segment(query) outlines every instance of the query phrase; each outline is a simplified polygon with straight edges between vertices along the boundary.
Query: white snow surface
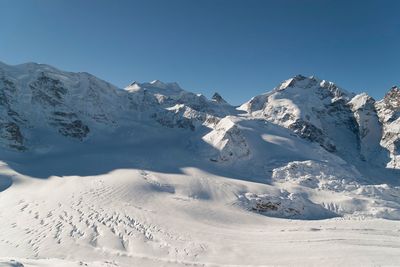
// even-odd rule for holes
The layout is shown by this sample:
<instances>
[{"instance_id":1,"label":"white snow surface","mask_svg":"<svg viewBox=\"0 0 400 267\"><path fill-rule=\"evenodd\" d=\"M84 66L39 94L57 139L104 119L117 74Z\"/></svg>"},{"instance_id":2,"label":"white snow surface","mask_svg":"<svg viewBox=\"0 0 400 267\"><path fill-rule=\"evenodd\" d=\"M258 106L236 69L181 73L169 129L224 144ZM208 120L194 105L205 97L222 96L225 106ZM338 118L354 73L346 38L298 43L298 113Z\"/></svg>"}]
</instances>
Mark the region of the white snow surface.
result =
<instances>
[{"instance_id":1,"label":"white snow surface","mask_svg":"<svg viewBox=\"0 0 400 267\"><path fill-rule=\"evenodd\" d=\"M396 266L400 261L400 174L397 159L399 153L396 90L392 89L389 100L376 102L366 94L354 95L329 82L312 77L297 76L284 82L272 91L254 98L237 109L224 101L209 100L204 96L185 91L176 83L164 83L158 80L148 83L134 82L124 89L120 89L87 73L68 73L46 65L31 63L14 66L0 64L0 266L299 266Z\"/></svg>"}]
</instances>

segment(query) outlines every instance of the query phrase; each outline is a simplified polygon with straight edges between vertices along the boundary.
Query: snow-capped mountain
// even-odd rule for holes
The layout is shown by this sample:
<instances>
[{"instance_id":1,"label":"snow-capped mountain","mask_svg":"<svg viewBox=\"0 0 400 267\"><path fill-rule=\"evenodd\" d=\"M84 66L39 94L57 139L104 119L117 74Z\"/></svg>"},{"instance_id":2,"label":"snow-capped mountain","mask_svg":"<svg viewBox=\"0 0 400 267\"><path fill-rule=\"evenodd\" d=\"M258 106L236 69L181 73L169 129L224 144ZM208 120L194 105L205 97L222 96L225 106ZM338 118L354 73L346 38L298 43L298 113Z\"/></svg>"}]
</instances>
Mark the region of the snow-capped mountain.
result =
<instances>
[{"instance_id":1,"label":"snow-capped mountain","mask_svg":"<svg viewBox=\"0 0 400 267\"><path fill-rule=\"evenodd\" d=\"M239 107L232 106L217 92L210 98L184 90L176 83L165 83L157 80L146 83L134 82L122 89L87 73L66 72L47 65L31 63L11 66L0 62L0 218L8 218L0 221L0 258L12 255L34 258L80 259L80 255L89 255L93 259L106 258L110 255L119 259L121 266L173 264L222 263L219 254L228 253L230 261L226 264L263 264L254 257L242 257L255 252L270 255L273 247L246 245L251 240L235 233L243 231L252 239L268 239L273 235L265 232L265 224L278 228L288 222L270 218L319 219L345 218L350 219L380 218L400 220L400 89L394 86L381 101L376 101L365 93L353 94L328 81L299 75L283 82L271 91L255 97ZM294 248L301 254L307 253L300 244ZM217 242L222 239L232 240L232 245ZM390 236L399 234L389 230L383 234ZM317 223L307 222L311 229L315 229ZM313 233L320 239L323 231ZM321 252L322 245L311 250ZM398 240L391 245L398 246Z\"/></svg>"},{"instance_id":2,"label":"snow-capped mountain","mask_svg":"<svg viewBox=\"0 0 400 267\"><path fill-rule=\"evenodd\" d=\"M110 84L87 73L71 73L61 71L46 65L29 63L15 66L0 65L0 80L1 130L0 135L3 146L19 150L34 149L41 144L40 138L44 132L56 133L65 137L83 141L97 134L102 135L116 130L120 128L132 126L133 122L150 118L162 125L169 127L187 128L193 130L196 126L204 123L212 125L217 123L219 118L233 112L234 108L227 104L215 101L207 100L204 96L184 91L177 83L171 83L165 84L159 81L141 84L135 82L128 86L125 90L121 90Z\"/></svg>"},{"instance_id":3,"label":"snow-capped mountain","mask_svg":"<svg viewBox=\"0 0 400 267\"><path fill-rule=\"evenodd\" d=\"M24 150L36 143L36 132L41 131L57 132L61 135L82 141L97 133L110 132L124 126L128 127L133 122L142 119L150 118L164 126L184 128L194 130L196 126L206 125L214 129L219 129L217 125L221 118L238 115L238 111L231 106L216 92L210 101L204 96L185 91L176 83L164 83L158 80L148 83L140 83L134 82L122 90L87 73L70 73L61 71L49 66L32 63L15 66L1 65L1 84L2 90L0 95L1 115L1 144L19 150ZM398 87L393 87L382 101L377 102L366 94L354 95L338 87L334 83L312 77L309 78L299 75L284 82L270 92L253 98L238 109L244 111L248 117L263 119L291 130L302 138L318 143L328 151L350 160L359 159L387 165L394 168L398 168L399 138L398 134L400 107ZM389 150L391 161L385 163L385 153Z\"/></svg>"},{"instance_id":4,"label":"snow-capped mountain","mask_svg":"<svg viewBox=\"0 0 400 267\"><path fill-rule=\"evenodd\" d=\"M312 77L297 76L282 83L271 92L255 97L240 107L255 117L263 118L274 123L290 129L303 138L318 143L328 151L339 155L345 159L352 161L357 158L361 160L373 159L374 164L384 149L379 144L382 132L382 126L378 121L373 99L365 94L357 95L352 94L338 87L334 83Z\"/></svg>"}]
</instances>

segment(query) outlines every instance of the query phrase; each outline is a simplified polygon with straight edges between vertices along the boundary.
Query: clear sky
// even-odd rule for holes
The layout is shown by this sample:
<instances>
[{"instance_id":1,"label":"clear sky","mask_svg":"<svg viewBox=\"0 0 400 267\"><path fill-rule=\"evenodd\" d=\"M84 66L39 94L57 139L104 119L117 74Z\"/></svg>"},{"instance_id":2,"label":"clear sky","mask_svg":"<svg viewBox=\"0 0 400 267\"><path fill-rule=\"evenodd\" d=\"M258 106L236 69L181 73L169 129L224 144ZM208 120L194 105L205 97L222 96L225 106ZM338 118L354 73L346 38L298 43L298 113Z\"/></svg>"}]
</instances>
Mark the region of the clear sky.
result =
<instances>
[{"instance_id":1,"label":"clear sky","mask_svg":"<svg viewBox=\"0 0 400 267\"><path fill-rule=\"evenodd\" d=\"M0 60L11 65L31 61L48 64L70 71L87 71L120 87L124 87L133 80L144 82L156 79L164 81L177 81L185 89L210 96L216 90L233 104L240 104L253 96L270 90L280 82L297 74L310 75L333 81L347 90L357 92L365 91L376 98L381 98L392 85L400 83L400 1L396 0L278 0L274 1L264 0L101 0L0 0Z\"/></svg>"}]
</instances>

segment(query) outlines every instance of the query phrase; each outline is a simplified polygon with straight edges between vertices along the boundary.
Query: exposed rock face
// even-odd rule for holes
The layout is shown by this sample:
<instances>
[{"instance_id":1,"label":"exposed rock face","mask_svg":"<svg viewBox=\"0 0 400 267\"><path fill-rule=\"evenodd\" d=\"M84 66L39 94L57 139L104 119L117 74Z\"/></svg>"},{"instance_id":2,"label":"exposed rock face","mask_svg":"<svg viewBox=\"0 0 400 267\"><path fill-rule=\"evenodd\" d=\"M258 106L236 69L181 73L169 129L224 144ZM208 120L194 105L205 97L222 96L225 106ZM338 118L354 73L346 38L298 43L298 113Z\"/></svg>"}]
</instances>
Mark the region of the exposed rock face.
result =
<instances>
[{"instance_id":1,"label":"exposed rock face","mask_svg":"<svg viewBox=\"0 0 400 267\"><path fill-rule=\"evenodd\" d=\"M26 149L24 145L24 137L18 124L24 125L25 121L20 116L13 108L13 106L17 100L15 96L16 94L16 85L10 80L3 76L0 80L0 140L0 144L2 143L6 146L10 148L22 151Z\"/></svg>"},{"instance_id":2,"label":"exposed rock face","mask_svg":"<svg viewBox=\"0 0 400 267\"><path fill-rule=\"evenodd\" d=\"M89 130L88 126L84 125L81 120L74 120L70 122L59 122L59 127L60 125L59 131L62 135L71 137L76 138L80 140L82 140L86 137L90 130Z\"/></svg>"},{"instance_id":3,"label":"exposed rock face","mask_svg":"<svg viewBox=\"0 0 400 267\"><path fill-rule=\"evenodd\" d=\"M239 204L250 210L266 215L274 217L287 218L293 218L300 219L305 217L318 219L335 217L339 215L326 209L320 205L314 203L297 194L289 193L286 191L282 191L277 195L258 194L252 193L246 193L239 196Z\"/></svg>"},{"instance_id":4,"label":"exposed rock face","mask_svg":"<svg viewBox=\"0 0 400 267\"><path fill-rule=\"evenodd\" d=\"M387 108L394 110L399 110L400 108L400 88L396 86L393 86L385 96L383 100Z\"/></svg>"},{"instance_id":5,"label":"exposed rock face","mask_svg":"<svg viewBox=\"0 0 400 267\"><path fill-rule=\"evenodd\" d=\"M354 97L349 103L354 114L354 116L357 122L360 146L360 154L363 160L375 162L381 162L380 160L384 155L385 151L381 149L380 142L382 138L382 133L383 129L382 125L379 121L379 119L375 105L375 100L371 97L364 93L362 93Z\"/></svg>"},{"instance_id":6,"label":"exposed rock face","mask_svg":"<svg viewBox=\"0 0 400 267\"><path fill-rule=\"evenodd\" d=\"M385 96L384 99L376 103L376 107L378 114L380 120L383 125L383 136L381 140L381 145L389 150L391 160L387 166L392 168L399 169L400 167L400 105L400 90L398 86L393 86Z\"/></svg>"},{"instance_id":7,"label":"exposed rock face","mask_svg":"<svg viewBox=\"0 0 400 267\"><path fill-rule=\"evenodd\" d=\"M383 100L379 101L376 103L376 107L379 113L378 115L379 115L380 120L384 123L391 123L397 120L400 116L400 91L399 87L395 86L393 86L385 96Z\"/></svg>"},{"instance_id":8,"label":"exposed rock face","mask_svg":"<svg viewBox=\"0 0 400 267\"><path fill-rule=\"evenodd\" d=\"M62 81L55 79L46 76L44 72L42 72L39 77L35 81L30 83L29 86L32 92L32 102L36 102L41 104L44 108L50 107L54 107L62 104L63 98L67 92L67 89L63 87Z\"/></svg>"},{"instance_id":9,"label":"exposed rock face","mask_svg":"<svg viewBox=\"0 0 400 267\"><path fill-rule=\"evenodd\" d=\"M330 152L334 152L336 151L336 147L328 138L321 129L318 128L312 124L310 122L299 119L298 118L295 122L289 125L289 129L293 130L293 131L301 137L310 141L319 143L320 145Z\"/></svg>"},{"instance_id":10,"label":"exposed rock face","mask_svg":"<svg viewBox=\"0 0 400 267\"><path fill-rule=\"evenodd\" d=\"M24 138L19 127L16 123L12 122L1 122L0 120L0 138L4 139L7 143L7 145L11 148L22 151L26 149L24 145Z\"/></svg>"}]
</instances>

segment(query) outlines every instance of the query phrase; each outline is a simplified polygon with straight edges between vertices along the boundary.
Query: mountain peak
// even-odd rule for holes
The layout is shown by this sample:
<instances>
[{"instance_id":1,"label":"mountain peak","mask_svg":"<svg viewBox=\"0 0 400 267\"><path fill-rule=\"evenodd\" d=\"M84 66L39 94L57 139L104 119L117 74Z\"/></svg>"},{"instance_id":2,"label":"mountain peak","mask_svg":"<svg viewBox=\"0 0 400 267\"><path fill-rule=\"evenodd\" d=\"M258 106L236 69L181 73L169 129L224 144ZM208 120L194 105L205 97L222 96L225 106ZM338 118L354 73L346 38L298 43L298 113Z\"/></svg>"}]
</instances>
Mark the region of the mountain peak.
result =
<instances>
[{"instance_id":1,"label":"mountain peak","mask_svg":"<svg viewBox=\"0 0 400 267\"><path fill-rule=\"evenodd\" d=\"M141 84L136 81L134 81L130 83L125 89L125 90L130 91L136 91L141 89Z\"/></svg>"},{"instance_id":2,"label":"mountain peak","mask_svg":"<svg viewBox=\"0 0 400 267\"><path fill-rule=\"evenodd\" d=\"M349 102L349 103L352 107L353 110L357 110L369 105L369 106L373 106L375 102L375 99L367 94L368 93L363 92L353 97Z\"/></svg>"},{"instance_id":3,"label":"mountain peak","mask_svg":"<svg viewBox=\"0 0 400 267\"><path fill-rule=\"evenodd\" d=\"M395 85L391 87L390 92L394 92L399 93L400 91L400 87L399 87L396 85Z\"/></svg>"},{"instance_id":4,"label":"mountain peak","mask_svg":"<svg viewBox=\"0 0 400 267\"><path fill-rule=\"evenodd\" d=\"M166 83L159 80L154 80L149 83L144 83L140 85L143 87L147 87L161 89L168 89L172 90L181 91L182 89L177 82L170 82Z\"/></svg>"},{"instance_id":5,"label":"mountain peak","mask_svg":"<svg viewBox=\"0 0 400 267\"><path fill-rule=\"evenodd\" d=\"M212 97L211 99L216 102L221 104L225 104L227 103L219 93L215 92Z\"/></svg>"},{"instance_id":6,"label":"mountain peak","mask_svg":"<svg viewBox=\"0 0 400 267\"><path fill-rule=\"evenodd\" d=\"M397 86L392 86L388 93L386 94L384 98L384 102L389 106L393 108L400 108L400 88Z\"/></svg>"},{"instance_id":7,"label":"mountain peak","mask_svg":"<svg viewBox=\"0 0 400 267\"><path fill-rule=\"evenodd\" d=\"M142 89L152 90L152 91L160 93L168 91L169 92L173 92L178 93L182 91L183 90L178 83L174 82L172 82L166 83L159 80L154 80L150 82L139 83L141 82L134 81L128 85L125 89L129 91L136 91Z\"/></svg>"},{"instance_id":8,"label":"mountain peak","mask_svg":"<svg viewBox=\"0 0 400 267\"><path fill-rule=\"evenodd\" d=\"M283 90L287 88L294 87L305 88L309 88L314 86L321 82L319 79L314 76L307 77L303 75L299 74L295 76L294 77L284 81L278 86L278 90Z\"/></svg>"},{"instance_id":9,"label":"mountain peak","mask_svg":"<svg viewBox=\"0 0 400 267\"><path fill-rule=\"evenodd\" d=\"M154 80L149 83L155 87L161 88L165 88L166 86L166 84L159 80Z\"/></svg>"},{"instance_id":10,"label":"mountain peak","mask_svg":"<svg viewBox=\"0 0 400 267\"><path fill-rule=\"evenodd\" d=\"M280 91L285 90L289 88L312 89L320 90L321 88L326 90L330 92L329 94L335 99L345 98L349 101L355 94L349 92L339 87L334 83L329 81L320 79L315 76L311 76L307 77L299 74L283 82L277 87L276 86L275 91Z\"/></svg>"}]
</instances>

